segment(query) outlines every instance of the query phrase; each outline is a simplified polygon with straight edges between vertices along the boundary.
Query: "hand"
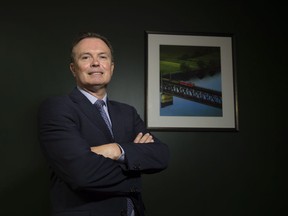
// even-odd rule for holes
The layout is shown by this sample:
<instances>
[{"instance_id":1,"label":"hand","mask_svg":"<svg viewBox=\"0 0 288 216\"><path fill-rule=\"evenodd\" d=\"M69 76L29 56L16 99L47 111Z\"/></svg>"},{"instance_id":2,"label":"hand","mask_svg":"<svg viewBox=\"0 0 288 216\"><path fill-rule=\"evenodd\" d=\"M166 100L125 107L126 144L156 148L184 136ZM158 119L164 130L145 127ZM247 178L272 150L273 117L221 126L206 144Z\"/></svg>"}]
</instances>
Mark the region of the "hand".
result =
<instances>
[{"instance_id":1,"label":"hand","mask_svg":"<svg viewBox=\"0 0 288 216\"><path fill-rule=\"evenodd\" d=\"M153 136L148 133L147 133L143 135L143 133L141 132L139 133L138 134L134 140L134 143L153 143L154 141Z\"/></svg>"},{"instance_id":2,"label":"hand","mask_svg":"<svg viewBox=\"0 0 288 216\"><path fill-rule=\"evenodd\" d=\"M118 144L116 143L108 143L110 144L106 144L98 146L91 147L91 151L95 153L103 156L107 158L109 158L113 160L118 160L121 154L122 153L120 148Z\"/></svg>"}]
</instances>

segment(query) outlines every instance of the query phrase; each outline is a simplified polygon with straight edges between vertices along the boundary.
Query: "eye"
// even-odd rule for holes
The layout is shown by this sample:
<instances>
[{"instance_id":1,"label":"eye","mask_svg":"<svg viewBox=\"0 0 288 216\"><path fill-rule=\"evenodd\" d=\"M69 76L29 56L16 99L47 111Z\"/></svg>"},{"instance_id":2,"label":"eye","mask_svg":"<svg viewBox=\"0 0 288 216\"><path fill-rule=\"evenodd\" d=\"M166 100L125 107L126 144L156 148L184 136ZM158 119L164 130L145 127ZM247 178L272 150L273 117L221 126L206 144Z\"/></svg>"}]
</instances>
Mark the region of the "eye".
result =
<instances>
[{"instance_id":1,"label":"eye","mask_svg":"<svg viewBox=\"0 0 288 216\"><path fill-rule=\"evenodd\" d=\"M106 55L100 55L100 59L107 59L109 57Z\"/></svg>"},{"instance_id":2,"label":"eye","mask_svg":"<svg viewBox=\"0 0 288 216\"><path fill-rule=\"evenodd\" d=\"M89 59L90 56L88 55L83 55L83 57L82 55L80 59L85 60Z\"/></svg>"}]
</instances>

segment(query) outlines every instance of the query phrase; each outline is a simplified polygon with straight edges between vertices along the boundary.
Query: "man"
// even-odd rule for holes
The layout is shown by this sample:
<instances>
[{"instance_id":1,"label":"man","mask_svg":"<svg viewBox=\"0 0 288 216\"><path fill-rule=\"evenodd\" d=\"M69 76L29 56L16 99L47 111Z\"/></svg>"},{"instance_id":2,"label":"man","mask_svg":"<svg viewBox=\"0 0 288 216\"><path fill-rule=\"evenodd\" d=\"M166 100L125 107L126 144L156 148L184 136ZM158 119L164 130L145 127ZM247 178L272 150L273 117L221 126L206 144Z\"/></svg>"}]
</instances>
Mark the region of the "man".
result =
<instances>
[{"instance_id":1,"label":"man","mask_svg":"<svg viewBox=\"0 0 288 216\"><path fill-rule=\"evenodd\" d=\"M106 38L96 33L86 33L75 39L72 45L70 68L76 82L76 86L69 95L52 97L44 101L39 108L39 136L44 155L48 162L51 172L51 191L52 211L51 216L113 216L127 215L144 216L145 211L141 196L141 175L156 173L167 168L169 159L169 150L167 146L146 130L145 124L132 106L108 99L106 90L113 74L114 63L112 46ZM94 105L101 100L102 104L99 109ZM104 119L108 120L107 124Z\"/></svg>"}]
</instances>

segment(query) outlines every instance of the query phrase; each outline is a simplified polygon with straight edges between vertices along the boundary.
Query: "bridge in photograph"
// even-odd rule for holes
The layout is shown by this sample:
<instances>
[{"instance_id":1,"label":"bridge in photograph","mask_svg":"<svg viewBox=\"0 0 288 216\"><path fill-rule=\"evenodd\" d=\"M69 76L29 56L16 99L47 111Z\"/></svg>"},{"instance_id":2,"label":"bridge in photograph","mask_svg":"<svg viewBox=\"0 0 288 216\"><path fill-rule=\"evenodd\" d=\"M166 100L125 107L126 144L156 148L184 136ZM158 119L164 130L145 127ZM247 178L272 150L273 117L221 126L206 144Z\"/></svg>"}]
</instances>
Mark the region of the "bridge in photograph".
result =
<instances>
[{"instance_id":1,"label":"bridge in photograph","mask_svg":"<svg viewBox=\"0 0 288 216\"><path fill-rule=\"evenodd\" d=\"M219 108L222 108L222 93L219 91L217 91L201 87L199 87L192 83L188 82L174 80L163 78L162 77L160 86L162 95L161 96L161 106L163 107L168 105L173 104L173 96L175 96L189 100L197 102L211 106Z\"/></svg>"}]
</instances>

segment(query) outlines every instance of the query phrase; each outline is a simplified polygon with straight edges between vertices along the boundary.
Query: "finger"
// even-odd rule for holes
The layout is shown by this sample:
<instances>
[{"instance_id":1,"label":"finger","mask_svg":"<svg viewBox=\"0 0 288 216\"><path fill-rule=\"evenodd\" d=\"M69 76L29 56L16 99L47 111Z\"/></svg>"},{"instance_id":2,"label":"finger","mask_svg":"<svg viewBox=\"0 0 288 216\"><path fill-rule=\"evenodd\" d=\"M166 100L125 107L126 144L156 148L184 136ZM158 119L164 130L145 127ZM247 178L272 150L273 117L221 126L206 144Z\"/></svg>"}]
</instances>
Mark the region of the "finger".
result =
<instances>
[{"instance_id":1,"label":"finger","mask_svg":"<svg viewBox=\"0 0 288 216\"><path fill-rule=\"evenodd\" d=\"M145 143L146 140L149 135L147 135L147 133L143 135L139 141L139 143Z\"/></svg>"},{"instance_id":2,"label":"finger","mask_svg":"<svg viewBox=\"0 0 288 216\"><path fill-rule=\"evenodd\" d=\"M150 136L146 139L146 143L154 142L153 136L152 135L148 135Z\"/></svg>"},{"instance_id":3,"label":"finger","mask_svg":"<svg viewBox=\"0 0 288 216\"><path fill-rule=\"evenodd\" d=\"M146 143L151 142L152 138L152 136L148 133L147 133L141 138L140 143Z\"/></svg>"},{"instance_id":4,"label":"finger","mask_svg":"<svg viewBox=\"0 0 288 216\"><path fill-rule=\"evenodd\" d=\"M149 141L150 142L154 142L153 136L151 135L150 134Z\"/></svg>"},{"instance_id":5,"label":"finger","mask_svg":"<svg viewBox=\"0 0 288 216\"><path fill-rule=\"evenodd\" d=\"M139 143L142 137L143 133L141 132L139 133L138 134L134 140L134 143Z\"/></svg>"}]
</instances>

